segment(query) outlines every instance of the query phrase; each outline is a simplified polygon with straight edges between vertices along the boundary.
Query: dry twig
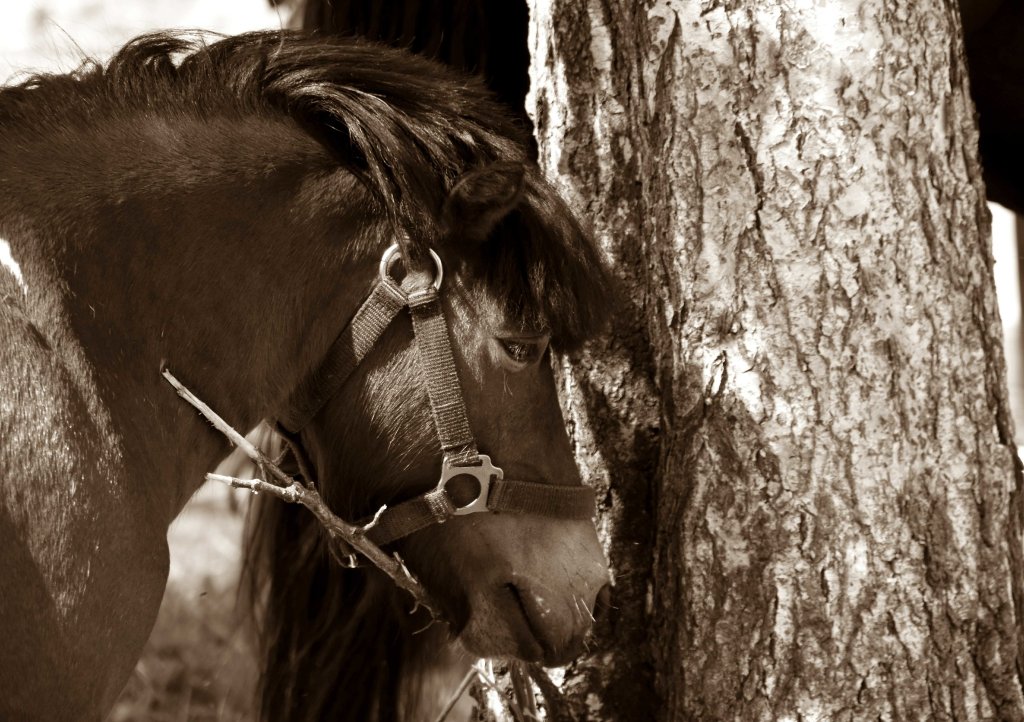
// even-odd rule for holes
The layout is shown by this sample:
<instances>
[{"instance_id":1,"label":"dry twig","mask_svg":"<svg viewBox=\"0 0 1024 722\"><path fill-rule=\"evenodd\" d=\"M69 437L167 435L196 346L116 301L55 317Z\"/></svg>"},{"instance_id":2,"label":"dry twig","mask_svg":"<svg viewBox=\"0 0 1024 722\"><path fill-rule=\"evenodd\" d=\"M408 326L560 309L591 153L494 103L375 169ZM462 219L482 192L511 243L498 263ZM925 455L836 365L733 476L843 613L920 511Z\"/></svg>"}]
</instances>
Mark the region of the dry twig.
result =
<instances>
[{"instance_id":1,"label":"dry twig","mask_svg":"<svg viewBox=\"0 0 1024 722\"><path fill-rule=\"evenodd\" d=\"M530 722L540 719L532 684L529 674L522 664L513 662L509 666L509 680L513 693L514 706L512 710L516 717L524 722Z\"/></svg>"},{"instance_id":2,"label":"dry twig","mask_svg":"<svg viewBox=\"0 0 1024 722\"><path fill-rule=\"evenodd\" d=\"M571 709L569 702L563 693L543 668L535 664L526 665L526 671L544 699L546 710L546 719L550 722L575 722L576 718Z\"/></svg>"},{"instance_id":3,"label":"dry twig","mask_svg":"<svg viewBox=\"0 0 1024 722\"><path fill-rule=\"evenodd\" d=\"M445 707L434 722L445 722L459 700L463 695L471 683L478 678L479 673L475 666L469 670L455 691L451 696Z\"/></svg>"},{"instance_id":4,"label":"dry twig","mask_svg":"<svg viewBox=\"0 0 1024 722\"><path fill-rule=\"evenodd\" d=\"M249 489L253 493L265 492L288 502L301 504L312 512L332 537L340 539L364 556L392 579L397 586L410 594L417 605L425 608L435 620L443 621L439 608L421 584L411 574L398 557L387 554L365 536L379 516L381 509L372 521L365 526L353 525L339 518L330 510L314 487L304 485L281 470L277 465L174 377L168 369L161 373L179 395L199 411L202 416L239 448L260 468L266 469L273 482L260 479L241 479L208 473L206 479L225 483L232 487Z\"/></svg>"}]
</instances>

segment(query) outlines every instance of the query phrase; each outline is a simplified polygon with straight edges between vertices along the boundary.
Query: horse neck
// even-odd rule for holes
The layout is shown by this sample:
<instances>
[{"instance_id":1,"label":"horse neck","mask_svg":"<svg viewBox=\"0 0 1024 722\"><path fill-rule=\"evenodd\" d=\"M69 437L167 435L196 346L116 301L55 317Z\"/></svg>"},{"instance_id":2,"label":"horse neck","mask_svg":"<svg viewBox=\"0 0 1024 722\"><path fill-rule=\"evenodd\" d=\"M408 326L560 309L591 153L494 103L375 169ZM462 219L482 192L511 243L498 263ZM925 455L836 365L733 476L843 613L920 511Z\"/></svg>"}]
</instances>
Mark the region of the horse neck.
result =
<instances>
[{"instance_id":1,"label":"horse neck","mask_svg":"<svg viewBox=\"0 0 1024 722\"><path fill-rule=\"evenodd\" d=\"M372 274L372 260L339 235L350 229L366 231L365 202L350 176L331 168L323 150L297 129L269 120L168 122L160 119L139 119L107 132L74 129L48 137L26 135L0 144L0 237L7 239L27 285L27 313L55 349L83 359L126 449L126 464L166 491L172 516L202 481L202 474L224 453L225 443L174 395L158 373L165 366L238 429L245 431L271 412L312 365L355 307ZM357 282L344 283L344 275L358 270ZM337 201L329 211L322 211L326 198Z\"/></svg>"}]
</instances>

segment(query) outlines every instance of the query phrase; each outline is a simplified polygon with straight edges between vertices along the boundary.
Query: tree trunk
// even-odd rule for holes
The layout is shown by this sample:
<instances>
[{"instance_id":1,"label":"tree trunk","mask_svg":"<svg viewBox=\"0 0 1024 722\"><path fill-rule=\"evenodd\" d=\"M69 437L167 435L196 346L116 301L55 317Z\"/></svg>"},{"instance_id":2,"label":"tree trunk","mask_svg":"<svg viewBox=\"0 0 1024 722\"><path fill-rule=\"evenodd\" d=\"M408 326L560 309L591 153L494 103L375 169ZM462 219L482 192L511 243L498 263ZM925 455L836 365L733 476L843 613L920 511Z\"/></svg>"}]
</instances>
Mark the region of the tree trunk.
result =
<instances>
[{"instance_id":1,"label":"tree trunk","mask_svg":"<svg viewBox=\"0 0 1024 722\"><path fill-rule=\"evenodd\" d=\"M591 221L622 283L620 310L610 341L562 368L566 401L585 472L604 494L602 522L615 574L615 610L601 629L601 649L565 681L579 717L592 720L705 720L1024 719L1020 646L1023 607L1021 471L1015 452L992 276L989 230L956 8L936 0L910 2L714 1L553 0L531 6L532 97L541 163Z\"/></svg>"}]
</instances>

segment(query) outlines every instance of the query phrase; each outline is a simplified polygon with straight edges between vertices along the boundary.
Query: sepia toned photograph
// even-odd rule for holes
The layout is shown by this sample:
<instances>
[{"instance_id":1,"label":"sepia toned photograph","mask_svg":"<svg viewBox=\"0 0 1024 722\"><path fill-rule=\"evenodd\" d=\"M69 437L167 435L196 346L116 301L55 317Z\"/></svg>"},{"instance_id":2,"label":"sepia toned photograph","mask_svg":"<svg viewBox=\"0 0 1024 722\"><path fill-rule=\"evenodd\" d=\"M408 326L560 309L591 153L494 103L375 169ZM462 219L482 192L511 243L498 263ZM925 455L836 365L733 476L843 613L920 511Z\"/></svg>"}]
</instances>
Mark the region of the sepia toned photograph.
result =
<instances>
[{"instance_id":1,"label":"sepia toned photograph","mask_svg":"<svg viewBox=\"0 0 1024 722\"><path fill-rule=\"evenodd\" d=\"M39 0L11 0L0 7L0 722L697 722L1024 721L1024 334L1024 4L1008 0Z\"/></svg>"}]
</instances>

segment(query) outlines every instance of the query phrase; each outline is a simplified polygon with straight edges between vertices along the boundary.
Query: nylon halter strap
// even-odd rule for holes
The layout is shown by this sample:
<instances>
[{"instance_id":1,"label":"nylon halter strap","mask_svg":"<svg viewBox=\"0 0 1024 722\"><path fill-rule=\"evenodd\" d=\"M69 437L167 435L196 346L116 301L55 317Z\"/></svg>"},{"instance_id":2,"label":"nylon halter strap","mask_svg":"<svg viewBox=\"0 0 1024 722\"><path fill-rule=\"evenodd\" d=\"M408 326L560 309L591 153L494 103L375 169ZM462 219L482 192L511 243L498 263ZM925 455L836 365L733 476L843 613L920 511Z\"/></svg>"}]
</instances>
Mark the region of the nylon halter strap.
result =
<instances>
[{"instance_id":1,"label":"nylon halter strap","mask_svg":"<svg viewBox=\"0 0 1024 722\"><path fill-rule=\"evenodd\" d=\"M425 373L427 390L434 422L443 454L440 482L433 490L383 510L365 534L375 544L383 546L434 524L442 524L452 517L483 512L505 512L584 520L592 518L595 512L594 490L581 485L569 486L505 479L503 470L492 463L490 457L478 452L468 421L439 292L444 275L440 258L431 250L436 272L432 284L407 292L390 274L400 252L397 243L386 250L381 260L378 278L371 292L332 345L320 367L303 380L288 399L287 411L280 416L276 425L297 452L296 436L340 389L403 308L409 308L420 361ZM445 488L452 479L467 476L474 478L480 489L473 500L457 506Z\"/></svg>"}]
</instances>

